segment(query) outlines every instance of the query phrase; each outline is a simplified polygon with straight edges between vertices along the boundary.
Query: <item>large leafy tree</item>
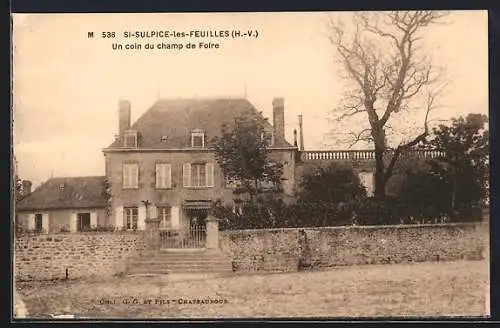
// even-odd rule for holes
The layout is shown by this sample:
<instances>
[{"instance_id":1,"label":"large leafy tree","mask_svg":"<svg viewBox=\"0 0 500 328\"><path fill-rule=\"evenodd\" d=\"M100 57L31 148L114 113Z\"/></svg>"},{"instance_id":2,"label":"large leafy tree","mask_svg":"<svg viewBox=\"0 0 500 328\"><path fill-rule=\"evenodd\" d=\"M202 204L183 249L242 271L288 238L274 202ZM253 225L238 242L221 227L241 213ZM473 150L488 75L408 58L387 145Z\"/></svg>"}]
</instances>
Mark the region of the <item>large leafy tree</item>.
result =
<instances>
[{"instance_id":1,"label":"large leafy tree","mask_svg":"<svg viewBox=\"0 0 500 328\"><path fill-rule=\"evenodd\" d=\"M489 134L487 126L488 119L485 115L477 114L470 114L465 117L454 118L449 126L442 124L433 130L433 136L430 141L421 147L429 149L439 149L444 151L444 155L427 161L431 168L426 171L409 173L403 190L402 197L406 198L408 203L418 207L423 207L438 214L445 214L453 220L470 220L474 209L479 209L487 204L489 196Z\"/></svg>"},{"instance_id":2,"label":"large leafy tree","mask_svg":"<svg viewBox=\"0 0 500 328\"><path fill-rule=\"evenodd\" d=\"M212 145L215 152L216 159L223 172L225 178L232 182L237 186L234 190L236 194L248 196L248 201L253 202L257 196L265 191L264 185L273 185L278 189L280 185L282 174L282 164L272 161L269 148L270 136L266 131L266 120L261 113L253 111L249 111L238 117L230 124L226 124L221 127L221 134L212 140Z\"/></svg>"},{"instance_id":3,"label":"large leafy tree","mask_svg":"<svg viewBox=\"0 0 500 328\"><path fill-rule=\"evenodd\" d=\"M304 222L305 225L312 224L322 226L348 224L352 223L351 221L354 208L358 202L366 198L366 189L362 184L357 174L349 167L335 163L331 163L328 167L316 167L309 172L305 174L299 184L299 188L297 194L297 208L301 216L308 215L304 218L310 222Z\"/></svg>"},{"instance_id":4,"label":"large leafy tree","mask_svg":"<svg viewBox=\"0 0 500 328\"><path fill-rule=\"evenodd\" d=\"M352 29L341 21L331 23L331 41L337 52L336 56L342 69L342 74L346 81L346 92L334 114L340 120L360 115L364 118L365 128L359 123L360 131L352 131L355 141L367 141L374 144L375 158L375 198L385 199L386 186L393 173L395 165L402 154L410 150L426 138L429 132L428 125L429 112L435 107L435 99L443 87L441 72L423 52L422 42L423 32L439 21L446 13L435 11L392 11L371 13L361 12L353 14ZM387 131L390 127L389 121L409 113L414 114L419 113L423 120L423 125L419 132L394 146L388 145Z\"/></svg>"}]
</instances>

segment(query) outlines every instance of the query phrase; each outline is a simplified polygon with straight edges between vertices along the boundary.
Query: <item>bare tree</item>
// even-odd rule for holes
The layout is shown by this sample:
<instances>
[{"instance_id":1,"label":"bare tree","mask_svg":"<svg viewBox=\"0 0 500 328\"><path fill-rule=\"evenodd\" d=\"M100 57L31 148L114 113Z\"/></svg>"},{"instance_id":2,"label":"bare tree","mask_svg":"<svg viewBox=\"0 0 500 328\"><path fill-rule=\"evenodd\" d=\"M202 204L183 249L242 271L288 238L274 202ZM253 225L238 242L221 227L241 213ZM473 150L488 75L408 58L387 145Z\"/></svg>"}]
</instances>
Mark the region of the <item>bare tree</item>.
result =
<instances>
[{"instance_id":1,"label":"bare tree","mask_svg":"<svg viewBox=\"0 0 500 328\"><path fill-rule=\"evenodd\" d=\"M384 198L386 185L392 174L399 156L426 139L429 132L428 124L430 111L434 108L437 95L442 91L442 73L423 52L420 46L423 30L436 23L448 13L431 11L422 11L400 12L389 12L357 13L353 14L353 30L349 30L342 22L330 21L331 32L330 39L338 54L338 59L345 77L351 87L345 94L336 111L338 121L361 114L368 120L367 128L352 133L355 143L359 141L368 141L374 143L376 169L375 174L375 197ZM422 111L424 117L423 130L411 139L402 141L397 147L390 148L387 141L386 130L390 127L388 123L393 115L401 111Z\"/></svg>"}]
</instances>

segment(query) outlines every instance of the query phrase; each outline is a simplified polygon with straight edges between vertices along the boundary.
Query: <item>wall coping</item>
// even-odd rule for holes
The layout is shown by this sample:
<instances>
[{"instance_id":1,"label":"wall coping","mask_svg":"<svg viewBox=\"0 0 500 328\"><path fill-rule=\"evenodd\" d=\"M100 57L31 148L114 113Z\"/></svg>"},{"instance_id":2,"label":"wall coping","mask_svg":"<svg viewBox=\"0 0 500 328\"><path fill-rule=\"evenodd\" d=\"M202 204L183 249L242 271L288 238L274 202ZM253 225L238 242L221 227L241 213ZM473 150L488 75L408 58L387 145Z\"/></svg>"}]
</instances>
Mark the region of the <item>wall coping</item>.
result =
<instances>
[{"instance_id":1,"label":"wall coping","mask_svg":"<svg viewBox=\"0 0 500 328\"><path fill-rule=\"evenodd\" d=\"M109 235L140 235L145 233L147 231L141 230L136 231L99 231L77 232L69 232L47 233L24 233L20 235L15 236L16 239L28 238L39 237L41 238L54 237L81 236Z\"/></svg>"},{"instance_id":2,"label":"wall coping","mask_svg":"<svg viewBox=\"0 0 500 328\"><path fill-rule=\"evenodd\" d=\"M369 230L393 228L399 229L414 228L444 227L467 227L484 226L488 226L488 222L465 222L463 223L448 223L426 224L417 224L395 225L367 225L363 226L359 225L353 226L313 227L284 228L260 229L225 230L219 232L222 234L237 233L244 233L259 232L263 233L267 232L271 232L307 230Z\"/></svg>"}]
</instances>

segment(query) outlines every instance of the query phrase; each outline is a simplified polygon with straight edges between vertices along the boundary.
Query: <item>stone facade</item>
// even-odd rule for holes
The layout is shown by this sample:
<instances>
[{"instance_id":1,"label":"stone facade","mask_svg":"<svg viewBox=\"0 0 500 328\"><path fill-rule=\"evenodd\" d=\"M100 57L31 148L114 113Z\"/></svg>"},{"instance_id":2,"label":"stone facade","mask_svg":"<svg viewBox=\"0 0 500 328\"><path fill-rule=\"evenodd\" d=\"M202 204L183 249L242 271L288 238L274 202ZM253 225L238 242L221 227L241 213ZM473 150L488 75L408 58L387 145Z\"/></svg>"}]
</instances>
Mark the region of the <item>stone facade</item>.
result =
<instances>
[{"instance_id":1,"label":"stone facade","mask_svg":"<svg viewBox=\"0 0 500 328\"><path fill-rule=\"evenodd\" d=\"M14 260L15 264L14 273L17 280L41 280L66 279L66 269L68 269L68 279L89 277L94 278L105 278L125 271L127 264L127 259L135 255L146 248L146 238L143 232L116 232L112 233L98 232L88 232L84 233L69 233L34 235L28 235L17 237L15 241L15 251Z\"/></svg>"},{"instance_id":2,"label":"stone facade","mask_svg":"<svg viewBox=\"0 0 500 328\"><path fill-rule=\"evenodd\" d=\"M122 101L119 106L119 134L116 142L104 150L105 160L105 175L109 184L111 193L110 206L110 220L115 226L129 228L129 212L137 213L137 229L144 230L147 217L161 217L163 222L167 216L169 228L181 228L189 226L195 217L203 220L206 214L196 210L205 211L210 208L212 202L221 199L229 203L233 198L233 190L226 180L221 169L216 161L214 153L207 144L220 130L222 123L221 119L229 119L222 116L232 115L236 118L242 110L237 109L250 104L245 100L205 101L187 100L185 101L165 101L154 106L130 127L130 105ZM271 159L284 165L282 187L285 194L291 195L294 191L295 179L295 167L297 147L287 143L284 137L284 100L279 98L273 101L275 126L265 126L265 131L272 134ZM195 176L194 167L204 167L205 183L201 186L192 183ZM129 164L134 166L133 178L138 184L128 189L126 183ZM136 134L137 140L132 148L123 140L131 131ZM158 185L158 169L161 165L166 167L161 175L167 175L165 185ZM204 138L200 145L194 146L192 139L199 134ZM234 110L221 113L221 107L237 105ZM178 125L191 125L183 130L174 123L175 117L179 120ZM206 106L214 106L210 113ZM186 175L191 182L186 183ZM196 112L192 107L198 108Z\"/></svg>"},{"instance_id":3,"label":"stone facade","mask_svg":"<svg viewBox=\"0 0 500 328\"><path fill-rule=\"evenodd\" d=\"M446 261L466 259L488 259L489 250L489 232L487 224L444 224L442 225L426 225L343 227L296 229L245 230L221 232L220 247L224 253L233 259L233 266L238 271L295 271L300 269L354 265L432 261Z\"/></svg>"}]
</instances>

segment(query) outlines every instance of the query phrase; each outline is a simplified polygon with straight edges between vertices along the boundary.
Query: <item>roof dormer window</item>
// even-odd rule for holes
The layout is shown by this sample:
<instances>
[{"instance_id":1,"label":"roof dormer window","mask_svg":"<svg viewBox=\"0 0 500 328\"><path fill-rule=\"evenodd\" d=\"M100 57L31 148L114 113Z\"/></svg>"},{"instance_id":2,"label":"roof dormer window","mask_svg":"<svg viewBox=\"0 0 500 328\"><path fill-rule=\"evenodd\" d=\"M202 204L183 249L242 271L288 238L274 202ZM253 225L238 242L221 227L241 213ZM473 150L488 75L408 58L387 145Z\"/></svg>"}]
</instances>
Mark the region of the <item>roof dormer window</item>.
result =
<instances>
[{"instance_id":1,"label":"roof dormer window","mask_svg":"<svg viewBox=\"0 0 500 328\"><path fill-rule=\"evenodd\" d=\"M205 146L205 134L202 130L198 129L196 129L191 132L191 147L196 148L204 148Z\"/></svg>"},{"instance_id":2,"label":"roof dormer window","mask_svg":"<svg viewBox=\"0 0 500 328\"><path fill-rule=\"evenodd\" d=\"M135 148L138 146L138 132L136 131L129 130L124 133L124 147L128 147Z\"/></svg>"}]
</instances>

